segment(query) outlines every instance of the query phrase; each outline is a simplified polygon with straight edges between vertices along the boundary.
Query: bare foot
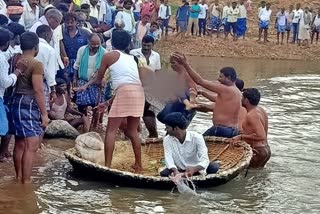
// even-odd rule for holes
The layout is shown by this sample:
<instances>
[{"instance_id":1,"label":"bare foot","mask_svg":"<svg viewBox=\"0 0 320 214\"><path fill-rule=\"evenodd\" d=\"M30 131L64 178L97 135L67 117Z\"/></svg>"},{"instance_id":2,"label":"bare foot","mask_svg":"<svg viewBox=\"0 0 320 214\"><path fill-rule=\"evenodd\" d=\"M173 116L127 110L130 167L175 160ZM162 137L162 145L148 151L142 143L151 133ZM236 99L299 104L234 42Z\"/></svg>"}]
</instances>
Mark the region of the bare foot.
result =
<instances>
[{"instance_id":1,"label":"bare foot","mask_svg":"<svg viewBox=\"0 0 320 214\"><path fill-rule=\"evenodd\" d=\"M135 164L131 166L133 167L131 168L133 168L135 173L139 174L143 174L143 167L141 165Z\"/></svg>"},{"instance_id":2,"label":"bare foot","mask_svg":"<svg viewBox=\"0 0 320 214\"><path fill-rule=\"evenodd\" d=\"M188 111L194 108L197 108L198 106L198 104L191 103L185 106L187 107L185 109Z\"/></svg>"},{"instance_id":3,"label":"bare foot","mask_svg":"<svg viewBox=\"0 0 320 214\"><path fill-rule=\"evenodd\" d=\"M194 88L190 88L189 90L190 98L190 103L195 104L196 102L197 92Z\"/></svg>"}]
</instances>

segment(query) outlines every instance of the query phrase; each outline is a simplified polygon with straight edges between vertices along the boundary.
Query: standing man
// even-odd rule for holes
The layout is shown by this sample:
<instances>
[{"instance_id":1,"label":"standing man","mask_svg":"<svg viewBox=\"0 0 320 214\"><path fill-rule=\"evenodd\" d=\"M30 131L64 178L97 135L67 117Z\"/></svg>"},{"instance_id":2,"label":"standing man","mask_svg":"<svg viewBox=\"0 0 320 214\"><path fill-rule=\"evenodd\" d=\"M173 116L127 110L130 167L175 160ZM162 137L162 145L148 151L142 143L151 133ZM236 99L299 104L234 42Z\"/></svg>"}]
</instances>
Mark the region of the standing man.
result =
<instances>
[{"instance_id":1,"label":"standing man","mask_svg":"<svg viewBox=\"0 0 320 214\"><path fill-rule=\"evenodd\" d=\"M231 138L239 134L239 117L241 105L241 93L235 84L237 77L236 71L231 67L226 67L221 69L218 79L218 82L214 82L207 80L203 79L188 63L186 58L180 53L174 53L173 57L177 64L181 64L196 84L201 86L212 92L217 94L215 105L213 112L213 127L210 128L202 135L207 136L211 136L224 137Z\"/></svg>"},{"instance_id":2,"label":"standing man","mask_svg":"<svg viewBox=\"0 0 320 214\"><path fill-rule=\"evenodd\" d=\"M128 32L132 37L135 32L135 22L133 13L131 9L133 4L131 0L125 0L123 3L123 11L119 11L116 16L115 18L115 22L117 22L117 20L123 20L123 21L125 25L124 30Z\"/></svg>"},{"instance_id":3,"label":"standing man","mask_svg":"<svg viewBox=\"0 0 320 214\"><path fill-rule=\"evenodd\" d=\"M24 72L25 68L22 64L18 64L15 69L13 73L9 75L9 65L4 53L8 49L10 41L10 32L5 29L0 29L0 122L1 120L0 127L0 135L1 139L0 154L0 161L11 156L8 150L11 135L6 137L3 136L6 136L9 128L7 114L4 101L5 90L9 87L14 86L17 80L17 77Z\"/></svg>"},{"instance_id":4,"label":"standing man","mask_svg":"<svg viewBox=\"0 0 320 214\"><path fill-rule=\"evenodd\" d=\"M294 14L293 10L294 12L294 5L291 5L289 6L289 10L290 11L286 12L286 17L287 21L286 25L287 39L287 44L289 43L290 33L293 27L293 22Z\"/></svg>"},{"instance_id":5,"label":"standing man","mask_svg":"<svg viewBox=\"0 0 320 214\"><path fill-rule=\"evenodd\" d=\"M141 16L140 15L141 10L142 0L135 0L134 5L134 10L133 10L135 21L139 21Z\"/></svg>"},{"instance_id":6,"label":"standing man","mask_svg":"<svg viewBox=\"0 0 320 214\"><path fill-rule=\"evenodd\" d=\"M63 34L63 38L62 42L65 49L66 50L61 53L62 54L62 58L67 58L69 62L69 64L66 69L65 74L67 76L65 76L68 82L68 92L70 98L70 90L71 86L70 83L72 82L74 73L74 69L73 67L76 60L77 53L80 47L87 45L89 36L89 32L87 30L80 28L77 27L77 17L75 13L74 12L70 12L65 15L64 20L65 24L65 28L62 29Z\"/></svg>"},{"instance_id":7,"label":"standing man","mask_svg":"<svg viewBox=\"0 0 320 214\"><path fill-rule=\"evenodd\" d=\"M253 151L253 156L250 163L250 167L255 168L263 168L264 166L270 158L271 154L270 148L267 141L268 127L268 116L266 112L262 107L258 106L260 99L260 94L258 90L254 88L248 88L243 90L242 104L247 110L247 114L245 119L242 125L243 129L243 134L233 137L232 142L236 142L244 140L246 142L250 145Z\"/></svg>"},{"instance_id":8,"label":"standing man","mask_svg":"<svg viewBox=\"0 0 320 214\"><path fill-rule=\"evenodd\" d=\"M297 9L293 10L293 18L292 22L293 30L293 38L292 43L298 42L299 25L303 12L302 8L301 10L301 5L299 2L297 5L296 3L296 8Z\"/></svg>"},{"instance_id":9,"label":"standing man","mask_svg":"<svg viewBox=\"0 0 320 214\"><path fill-rule=\"evenodd\" d=\"M53 33L52 32L51 28L47 25L42 25L38 27L36 31L39 38L39 51L35 59L42 63L44 70L44 90L45 94L46 106L47 111L51 110L50 109L50 103L54 102L56 98L56 83L55 79L57 71L56 68L56 53L54 49L49 43L51 41Z\"/></svg>"},{"instance_id":10,"label":"standing man","mask_svg":"<svg viewBox=\"0 0 320 214\"><path fill-rule=\"evenodd\" d=\"M217 33L217 39L219 36L219 28L221 24L222 11L223 7L222 4L219 3L219 0L215 0L213 4L211 4L208 11L209 11L208 16L208 20L210 21L211 25L211 37L214 31L215 29Z\"/></svg>"},{"instance_id":11,"label":"standing man","mask_svg":"<svg viewBox=\"0 0 320 214\"><path fill-rule=\"evenodd\" d=\"M261 42L262 32L264 32L264 43L268 42L268 32L271 16L272 12L271 8L270 10L271 4L269 3L267 3L265 8L261 9L259 15L259 36L258 41Z\"/></svg>"},{"instance_id":12,"label":"standing man","mask_svg":"<svg viewBox=\"0 0 320 214\"><path fill-rule=\"evenodd\" d=\"M275 26L277 30L277 45L279 45L280 35L281 33L281 45L283 45L284 35L286 30L287 16L285 12L285 8L281 8L281 11L278 12L276 16Z\"/></svg>"},{"instance_id":13,"label":"standing man","mask_svg":"<svg viewBox=\"0 0 320 214\"><path fill-rule=\"evenodd\" d=\"M206 19L208 10L208 6L205 2L205 0L200 0L200 4L199 4L201 11L198 17L199 19L199 36L201 36L201 33L204 37L206 33Z\"/></svg>"},{"instance_id":14,"label":"standing man","mask_svg":"<svg viewBox=\"0 0 320 214\"><path fill-rule=\"evenodd\" d=\"M201 9L198 3L198 0L192 0L192 4L190 9L190 13L188 27L188 35L197 35L199 31L198 28L199 22L199 18L198 18L201 11ZM193 27L193 33L192 30L192 25Z\"/></svg>"},{"instance_id":15,"label":"standing man","mask_svg":"<svg viewBox=\"0 0 320 214\"><path fill-rule=\"evenodd\" d=\"M233 36L233 40L236 41L237 39L237 33L238 29L237 22L240 10L237 8L237 4L234 0L232 3L232 5L227 11L227 20L225 36L225 40L226 40L228 36L231 32L231 28L232 28Z\"/></svg>"},{"instance_id":16,"label":"standing man","mask_svg":"<svg viewBox=\"0 0 320 214\"><path fill-rule=\"evenodd\" d=\"M178 32L176 36L177 38L181 33L181 39L184 39L186 32L187 32L188 24L189 17L190 11L189 3L185 0L183 0L183 5L178 8L176 16L177 24L177 32Z\"/></svg>"},{"instance_id":17,"label":"standing man","mask_svg":"<svg viewBox=\"0 0 320 214\"><path fill-rule=\"evenodd\" d=\"M244 4L245 0L240 0L240 3L238 7L239 9L239 16L237 20L238 29L237 32L237 36L238 38L243 37L244 40L245 38L245 37L247 29L247 10Z\"/></svg>"},{"instance_id":18,"label":"standing man","mask_svg":"<svg viewBox=\"0 0 320 214\"><path fill-rule=\"evenodd\" d=\"M21 18L26 30L28 31L38 20L40 16L40 14L39 16L40 10L38 6L39 2L39 0L29 0L25 3L24 8L24 10Z\"/></svg>"},{"instance_id":19,"label":"standing man","mask_svg":"<svg viewBox=\"0 0 320 214\"><path fill-rule=\"evenodd\" d=\"M159 9L158 16L162 21L162 25L160 26L162 31L162 36L164 32L165 32L165 36L169 35L168 34L169 25L169 21L171 16L171 7L172 6L168 5L168 0L164 0L162 4L160 5ZM165 28L165 31L164 30Z\"/></svg>"},{"instance_id":20,"label":"standing man","mask_svg":"<svg viewBox=\"0 0 320 214\"><path fill-rule=\"evenodd\" d=\"M149 36L145 36L142 41L142 48L131 50L130 53L131 54L137 57L142 65L145 64L151 71L155 72L159 72L161 68L161 64L160 55L156 52L152 50L154 45L154 41L153 37ZM143 120L149 133L149 138L156 138L158 137L156 121L155 115L154 111L150 110L151 105L148 101L153 98L151 97L146 95L146 99L143 116ZM142 62L144 61L145 63Z\"/></svg>"}]
</instances>

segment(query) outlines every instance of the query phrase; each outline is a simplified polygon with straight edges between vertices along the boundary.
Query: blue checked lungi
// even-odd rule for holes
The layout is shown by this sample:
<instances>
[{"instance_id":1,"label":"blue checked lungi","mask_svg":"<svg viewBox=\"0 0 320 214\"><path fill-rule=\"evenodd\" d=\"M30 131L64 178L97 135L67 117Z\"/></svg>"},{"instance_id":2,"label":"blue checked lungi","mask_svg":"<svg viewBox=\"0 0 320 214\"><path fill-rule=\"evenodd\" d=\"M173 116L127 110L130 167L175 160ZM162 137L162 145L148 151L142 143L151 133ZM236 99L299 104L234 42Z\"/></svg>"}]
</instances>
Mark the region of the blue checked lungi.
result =
<instances>
[{"instance_id":1,"label":"blue checked lungi","mask_svg":"<svg viewBox=\"0 0 320 214\"><path fill-rule=\"evenodd\" d=\"M9 128L8 123L7 115L6 110L6 105L5 107L4 102L2 98L0 98L0 122L1 120L0 125L0 136L5 136L7 133Z\"/></svg>"},{"instance_id":2,"label":"blue checked lungi","mask_svg":"<svg viewBox=\"0 0 320 214\"><path fill-rule=\"evenodd\" d=\"M97 85L93 84L94 85L90 85L85 91L77 92L76 93L76 103L77 105L90 106L96 106L99 92L99 88ZM80 87L86 84L88 82L80 79L78 81L78 87ZM105 92L106 91L102 90L101 95L100 102L104 102L105 100Z\"/></svg>"},{"instance_id":3,"label":"blue checked lungi","mask_svg":"<svg viewBox=\"0 0 320 214\"><path fill-rule=\"evenodd\" d=\"M247 22L246 18L238 18L237 21L237 33L238 37L244 36L247 30Z\"/></svg>"},{"instance_id":4,"label":"blue checked lungi","mask_svg":"<svg viewBox=\"0 0 320 214\"><path fill-rule=\"evenodd\" d=\"M286 31L291 31L292 27L292 23L287 23L286 27Z\"/></svg>"},{"instance_id":5,"label":"blue checked lungi","mask_svg":"<svg viewBox=\"0 0 320 214\"><path fill-rule=\"evenodd\" d=\"M9 122L12 123L10 126L12 130L9 131L17 137L23 138L28 137L41 136L44 131L41 125L41 114L37 103L33 95L23 95L17 94L13 96L11 101L9 105L10 114Z\"/></svg>"},{"instance_id":6,"label":"blue checked lungi","mask_svg":"<svg viewBox=\"0 0 320 214\"><path fill-rule=\"evenodd\" d=\"M268 29L269 27L269 21L262 21L262 19L259 23L259 28L262 29Z\"/></svg>"},{"instance_id":7,"label":"blue checked lungi","mask_svg":"<svg viewBox=\"0 0 320 214\"><path fill-rule=\"evenodd\" d=\"M284 33L286 30L286 25L278 25L277 23L277 32L282 33Z\"/></svg>"},{"instance_id":8,"label":"blue checked lungi","mask_svg":"<svg viewBox=\"0 0 320 214\"><path fill-rule=\"evenodd\" d=\"M227 18L223 18L221 22L223 24L221 25L226 25L227 23Z\"/></svg>"},{"instance_id":9,"label":"blue checked lungi","mask_svg":"<svg viewBox=\"0 0 320 214\"><path fill-rule=\"evenodd\" d=\"M73 81L73 77L75 70L73 67L76 60L77 59L69 59L69 64L67 68L66 67L65 71L67 74L68 80L67 78L68 83L72 82Z\"/></svg>"},{"instance_id":10,"label":"blue checked lungi","mask_svg":"<svg viewBox=\"0 0 320 214\"><path fill-rule=\"evenodd\" d=\"M212 16L211 19L211 25L212 29L218 29L220 27L221 23L221 19L217 18L219 17Z\"/></svg>"}]
</instances>

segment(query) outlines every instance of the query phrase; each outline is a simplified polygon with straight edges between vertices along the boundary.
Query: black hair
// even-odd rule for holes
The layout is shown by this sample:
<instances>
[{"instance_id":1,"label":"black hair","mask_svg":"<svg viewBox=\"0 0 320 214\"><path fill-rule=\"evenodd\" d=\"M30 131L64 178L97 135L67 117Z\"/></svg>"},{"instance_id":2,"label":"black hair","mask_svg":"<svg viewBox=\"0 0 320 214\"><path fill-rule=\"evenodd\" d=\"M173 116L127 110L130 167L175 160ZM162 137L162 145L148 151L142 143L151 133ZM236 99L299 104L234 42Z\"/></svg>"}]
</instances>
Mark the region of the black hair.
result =
<instances>
[{"instance_id":1,"label":"black hair","mask_svg":"<svg viewBox=\"0 0 320 214\"><path fill-rule=\"evenodd\" d=\"M124 0L123 5L126 4L130 3L133 4L133 1L131 0Z\"/></svg>"},{"instance_id":2,"label":"black hair","mask_svg":"<svg viewBox=\"0 0 320 214\"><path fill-rule=\"evenodd\" d=\"M150 43L154 44L155 41L153 37L148 35L147 35L143 37L142 42L143 43Z\"/></svg>"},{"instance_id":3,"label":"black hair","mask_svg":"<svg viewBox=\"0 0 320 214\"><path fill-rule=\"evenodd\" d=\"M37 34L39 38L43 38L44 34L51 32L52 32L51 28L47 25L42 25L38 27L36 31Z\"/></svg>"},{"instance_id":4,"label":"black hair","mask_svg":"<svg viewBox=\"0 0 320 214\"><path fill-rule=\"evenodd\" d=\"M112 32L112 38L111 42L113 47L118 50L126 50L129 46L131 42L131 37L129 33L123 30L117 29Z\"/></svg>"},{"instance_id":5,"label":"black hair","mask_svg":"<svg viewBox=\"0 0 320 214\"><path fill-rule=\"evenodd\" d=\"M237 77L235 84L237 88L241 91L243 90L244 86L244 81L238 78Z\"/></svg>"},{"instance_id":6,"label":"black hair","mask_svg":"<svg viewBox=\"0 0 320 214\"><path fill-rule=\"evenodd\" d=\"M7 45L7 44L11 39L10 31L6 29L0 28L0 46L2 46Z\"/></svg>"},{"instance_id":7,"label":"black hair","mask_svg":"<svg viewBox=\"0 0 320 214\"><path fill-rule=\"evenodd\" d=\"M9 20L5 15L1 14L0 15L0 26L4 26L8 24Z\"/></svg>"},{"instance_id":8,"label":"black hair","mask_svg":"<svg viewBox=\"0 0 320 214\"><path fill-rule=\"evenodd\" d=\"M235 82L237 78L237 75L235 69L231 67L225 67L221 69L220 72L221 73L226 77L229 78L231 78L229 79L233 82Z\"/></svg>"},{"instance_id":9,"label":"black hair","mask_svg":"<svg viewBox=\"0 0 320 214\"><path fill-rule=\"evenodd\" d=\"M252 105L257 106L259 103L261 96L259 91L255 88L247 88L243 90L243 97L247 99L248 99L249 103Z\"/></svg>"},{"instance_id":10,"label":"black hair","mask_svg":"<svg viewBox=\"0 0 320 214\"><path fill-rule=\"evenodd\" d=\"M80 8L81 9L89 9L90 7L90 5L86 3L85 3L81 5Z\"/></svg>"},{"instance_id":11,"label":"black hair","mask_svg":"<svg viewBox=\"0 0 320 214\"><path fill-rule=\"evenodd\" d=\"M174 112L165 116L163 120L164 124L169 126L173 128L175 128L177 127L184 130L188 127L188 121L182 113L178 112Z\"/></svg>"},{"instance_id":12,"label":"black hair","mask_svg":"<svg viewBox=\"0 0 320 214\"><path fill-rule=\"evenodd\" d=\"M12 32L14 36L20 35L24 33L25 31L25 30L24 26L21 25L17 23L13 22L9 24L8 23L7 29L11 32Z\"/></svg>"},{"instance_id":13,"label":"black hair","mask_svg":"<svg viewBox=\"0 0 320 214\"><path fill-rule=\"evenodd\" d=\"M44 10L44 16L49 10L54 9L55 9L55 7L49 7Z\"/></svg>"},{"instance_id":14,"label":"black hair","mask_svg":"<svg viewBox=\"0 0 320 214\"><path fill-rule=\"evenodd\" d=\"M56 8L60 11L64 13L67 13L69 10L69 8L67 4L65 3L59 3Z\"/></svg>"},{"instance_id":15,"label":"black hair","mask_svg":"<svg viewBox=\"0 0 320 214\"><path fill-rule=\"evenodd\" d=\"M158 28L159 26L158 22L154 21L150 23L152 24L150 26L156 25Z\"/></svg>"},{"instance_id":16,"label":"black hair","mask_svg":"<svg viewBox=\"0 0 320 214\"><path fill-rule=\"evenodd\" d=\"M73 20L72 19L76 21L78 21L77 16L78 15L74 12L69 12L64 15L64 20L65 22L69 20Z\"/></svg>"},{"instance_id":17,"label":"black hair","mask_svg":"<svg viewBox=\"0 0 320 214\"><path fill-rule=\"evenodd\" d=\"M266 1L261 1L260 5L261 4L266 4Z\"/></svg>"},{"instance_id":18,"label":"black hair","mask_svg":"<svg viewBox=\"0 0 320 214\"><path fill-rule=\"evenodd\" d=\"M36 34L32 32L26 32L21 35L20 40L21 45L20 46L22 51L32 50L33 49L38 46L39 42L39 38L38 38L37 34Z\"/></svg>"}]
</instances>

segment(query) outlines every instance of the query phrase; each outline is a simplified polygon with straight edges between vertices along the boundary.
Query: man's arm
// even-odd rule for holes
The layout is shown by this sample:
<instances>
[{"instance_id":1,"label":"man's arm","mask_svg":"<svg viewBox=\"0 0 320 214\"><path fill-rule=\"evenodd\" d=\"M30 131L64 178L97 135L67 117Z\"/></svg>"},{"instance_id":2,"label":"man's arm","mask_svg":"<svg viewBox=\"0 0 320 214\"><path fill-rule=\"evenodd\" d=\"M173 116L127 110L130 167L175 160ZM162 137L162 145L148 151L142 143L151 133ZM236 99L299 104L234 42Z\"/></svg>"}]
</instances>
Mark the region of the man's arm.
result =
<instances>
[{"instance_id":1,"label":"man's arm","mask_svg":"<svg viewBox=\"0 0 320 214\"><path fill-rule=\"evenodd\" d=\"M165 164L167 168L175 172L178 172L178 170L174 162L173 155L173 151L171 150L173 150L172 146L169 145L175 142L170 142L170 139L167 137L165 137L163 141L164 150Z\"/></svg>"},{"instance_id":2,"label":"man's arm","mask_svg":"<svg viewBox=\"0 0 320 214\"><path fill-rule=\"evenodd\" d=\"M174 52L173 57L179 64L183 65L187 73L188 73L195 83L211 91L219 94L220 93L224 92L226 88L224 85L203 79L187 62L186 58L182 55L179 53L175 53Z\"/></svg>"},{"instance_id":3,"label":"man's arm","mask_svg":"<svg viewBox=\"0 0 320 214\"><path fill-rule=\"evenodd\" d=\"M264 127L258 115L254 114L256 115L248 115L247 118L247 122L251 125L249 126L253 129L253 133L251 134L243 134L241 135L241 139L247 141L245 140L254 141L265 141L267 137L265 131Z\"/></svg>"},{"instance_id":4,"label":"man's arm","mask_svg":"<svg viewBox=\"0 0 320 214\"><path fill-rule=\"evenodd\" d=\"M214 103L210 104L197 104L197 107L193 108L194 110L205 113L209 112L213 112L214 108Z\"/></svg>"},{"instance_id":5,"label":"man's arm","mask_svg":"<svg viewBox=\"0 0 320 214\"><path fill-rule=\"evenodd\" d=\"M105 54L104 55L101 62L100 68L98 69L96 77L94 79L93 83L98 84L96 85L101 85L106 71L109 67L111 65L117 61L120 55L118 52L113 51Z\"/></svg>"},{"instance_id":6,"label":"man's arm","mask_svg":"<svg viewBox=\"0 0 320 214\"><path fill-rule=\"evenodd\" d=\"M198 94L203 96L212 102L216 102L217 96L217 95L211 92L211 93L204 91L198 91Z\"/></svg>"}]
</instances>

